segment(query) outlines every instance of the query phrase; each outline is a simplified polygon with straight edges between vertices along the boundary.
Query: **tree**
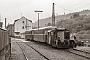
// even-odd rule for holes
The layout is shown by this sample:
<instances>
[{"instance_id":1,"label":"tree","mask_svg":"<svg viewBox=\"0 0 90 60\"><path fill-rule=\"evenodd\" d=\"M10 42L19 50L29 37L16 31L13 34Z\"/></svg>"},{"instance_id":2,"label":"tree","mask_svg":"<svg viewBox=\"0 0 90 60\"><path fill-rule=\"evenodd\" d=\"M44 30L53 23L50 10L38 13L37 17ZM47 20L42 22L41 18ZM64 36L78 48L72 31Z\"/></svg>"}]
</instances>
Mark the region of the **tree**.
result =
<instances>
[{"instance_id":1,"label":"tree","mask_svg":"<svg viewBox=\"0 0 90 60\"><path fill-rule=\"evenodd\" d=\"M79 13L74 13L73 18L79 17L80 16Z\"/></svg>"}]
</instances>

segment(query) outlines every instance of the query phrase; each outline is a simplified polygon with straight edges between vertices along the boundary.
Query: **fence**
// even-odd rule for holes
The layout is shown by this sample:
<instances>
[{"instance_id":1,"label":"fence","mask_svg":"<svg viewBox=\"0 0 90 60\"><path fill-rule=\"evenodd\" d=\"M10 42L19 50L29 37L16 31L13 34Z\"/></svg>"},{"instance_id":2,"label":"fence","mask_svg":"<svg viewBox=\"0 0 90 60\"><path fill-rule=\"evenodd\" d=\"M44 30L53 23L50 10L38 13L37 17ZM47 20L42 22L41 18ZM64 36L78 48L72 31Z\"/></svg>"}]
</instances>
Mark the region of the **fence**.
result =
<instances>
[{"instance_id":1,"label":"fence","mask_svg":"<svg viewBox=\"0 0 90 60\"><path fill-rule=\"evenodd\" d=\"M10 60L11 52L11 39L9 38L9 34L7 30L0 28L0 60Z\"/></svg>"}]
</instances>

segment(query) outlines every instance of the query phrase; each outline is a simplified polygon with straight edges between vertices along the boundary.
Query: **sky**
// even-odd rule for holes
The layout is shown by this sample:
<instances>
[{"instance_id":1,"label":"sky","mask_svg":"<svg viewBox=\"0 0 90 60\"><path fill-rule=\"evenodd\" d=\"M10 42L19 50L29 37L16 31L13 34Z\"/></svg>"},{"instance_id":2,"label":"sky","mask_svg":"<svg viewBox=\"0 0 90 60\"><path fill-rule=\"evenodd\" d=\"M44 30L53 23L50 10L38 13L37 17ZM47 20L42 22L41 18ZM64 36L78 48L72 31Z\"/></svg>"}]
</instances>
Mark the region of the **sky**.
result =
<instances>
[{"instance_id":1,"label":"sky","mask_svg":"<svg viewBox=\"0 0 90 60\"><path fill-rule=\"evenodd\" d=\"M24 16L30 20L32 20L32 22L38 21L37 20L37 13L33 12L36 10L40 10L44 12L40 13L40 14L39 18L42 19L49 17L53 16L52 15L52 3L55 3L55 15L63 15L65 11L66 14L71 13L78 11L83 11L81 10L89 9L90 11L90 0L0 0L0 17L2 18L0 18L3 23L4 21L4 19L7 18L7 24L10 23L8 24L12 24L15 22L13 21L22 17L20 16Z\"/></svg>"}]
</instances>

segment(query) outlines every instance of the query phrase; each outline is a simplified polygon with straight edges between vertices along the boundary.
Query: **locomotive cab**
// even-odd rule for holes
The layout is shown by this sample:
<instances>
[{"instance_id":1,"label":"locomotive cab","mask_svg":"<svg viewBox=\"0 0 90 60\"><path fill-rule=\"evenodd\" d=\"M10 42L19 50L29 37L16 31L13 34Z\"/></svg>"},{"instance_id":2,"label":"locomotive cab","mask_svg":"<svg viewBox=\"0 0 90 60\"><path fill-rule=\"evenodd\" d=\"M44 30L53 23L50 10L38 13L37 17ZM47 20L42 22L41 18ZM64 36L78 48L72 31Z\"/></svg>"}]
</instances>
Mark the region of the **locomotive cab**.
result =
<instances>
[{"instance_id":1,"label":"locomotive cab","mask_svg":"<svg viewBox=\"0 0 90 60\"><path fill-rule=\"evenodd\" d=\"M53 47L62 48L68 48L70 43L69 42L70 38L70 34L69 30L68 30L64 28L59 28L61 29L57 28L59 29L55 29L51 31L52 35L51 33L51 44Z\"/></svg>"}]
</instances>

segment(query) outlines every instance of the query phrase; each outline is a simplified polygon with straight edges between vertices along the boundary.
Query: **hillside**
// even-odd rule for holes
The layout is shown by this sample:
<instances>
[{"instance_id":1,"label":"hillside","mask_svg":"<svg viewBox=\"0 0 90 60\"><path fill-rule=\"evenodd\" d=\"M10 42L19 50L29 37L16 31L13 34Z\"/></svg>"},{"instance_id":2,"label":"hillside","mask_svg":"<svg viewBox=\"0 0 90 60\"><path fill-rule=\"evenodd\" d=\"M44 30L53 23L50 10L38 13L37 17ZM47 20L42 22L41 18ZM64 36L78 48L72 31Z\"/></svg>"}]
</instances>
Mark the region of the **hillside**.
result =
<instances>
[{"instance_id":1,"label":"hillside","mask_svg":"<svg viewBox=\"0 0 90 60\"><path fill-rule=\"evenodd\" d=\"M75 18L68 19L61 21L57 22L56 25L58 27L62 27L62 26L68 29L68 31L69 29L71 33L76 33L79 39L90 39L90 15L83 15L79 16Z\"/></svg>"},{"instance_id":2,"label":"hillside","mask_svg":"<svg viewBox=\"0 0 90 60\"><path fill-rule=\"evenodd\" d=\"M57 24L58 21L70 19L70 17L74 15L75 13L79 13L80 17L82 15L90 15L90 10L83 10L83 11L71 13L64 15L59 15L55 17L55 21ZM39 20L39 25L40 27L47 26L49 24L47 23L52 23L52 18L50 17L47 18ZM33 22L33 27L37 27L38 24L37 21L34 23Z\"/></svg>"},{"instance_id":3,"label":"hillside","mask_svg":"<svg viewBox=\"0 0 90 60\"><path fill-rule=\"evenodd\" d=\"M58 27L62 27L62 26L68 29L72 32L75 33L79 32L83 30L90 30L90 15L83 15L75 18L69 19L68 19L61 21L57 22L56 25Z\"/></svg>"}]
</instances>

